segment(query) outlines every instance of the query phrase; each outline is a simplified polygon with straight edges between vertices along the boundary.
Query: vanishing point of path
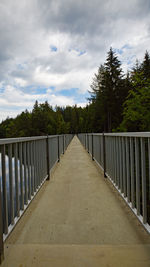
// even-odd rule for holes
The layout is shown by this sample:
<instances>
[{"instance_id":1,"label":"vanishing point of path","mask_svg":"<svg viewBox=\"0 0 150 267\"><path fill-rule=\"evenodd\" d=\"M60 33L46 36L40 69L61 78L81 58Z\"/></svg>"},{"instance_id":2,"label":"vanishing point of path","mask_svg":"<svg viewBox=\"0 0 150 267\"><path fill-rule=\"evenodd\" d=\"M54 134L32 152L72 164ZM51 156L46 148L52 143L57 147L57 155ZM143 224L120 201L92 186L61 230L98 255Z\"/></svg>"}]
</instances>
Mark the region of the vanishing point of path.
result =
<instances>
[{"instance_id":1,"label":"vanishing point of path","mask_svg":"<svg viewBox=\"0 0 150 267\"><path fill-rule=\"evenodd\" d=\"M86 267L98 267L102 266L111 267L146 267L150 266L150 237L140 224L122 199L111 184L108 179L104 179L101 171L91 159L80 143L76 136L74 137L65 154L57 165L50 181L46 181L42 188L18 223L16 227L8 238L5 244L5 260L1 267Z\"/></svg>"}]
</instances>

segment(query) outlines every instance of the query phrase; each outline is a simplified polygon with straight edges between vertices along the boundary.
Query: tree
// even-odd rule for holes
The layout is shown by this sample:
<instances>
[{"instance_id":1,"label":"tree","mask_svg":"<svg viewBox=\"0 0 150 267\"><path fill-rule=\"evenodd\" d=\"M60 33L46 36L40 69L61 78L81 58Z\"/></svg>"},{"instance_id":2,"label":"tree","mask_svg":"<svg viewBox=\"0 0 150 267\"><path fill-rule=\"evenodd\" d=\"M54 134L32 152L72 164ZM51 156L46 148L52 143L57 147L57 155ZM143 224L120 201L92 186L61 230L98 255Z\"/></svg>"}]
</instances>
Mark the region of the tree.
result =
<instances>
[{"instance_id":1,"label":"tree","mask_svg":"<svg viewBox=\"0 0 150 267\"><path fill-rule=\"evenodd\" d=\"M120 131L150 131L150 83L150 79L146 80L144 75L143 72L136 72L132 78L132 88L129 92L128 97L124 104L123 119L123 120L120 126Z\"/></svg>"},{"instance_id":2,"label":"tree","mask_svg":"<svg viewBox=\"0 0 150 267\"><path fill-rule=\"evenodd\" d=\"M107 57L105 65L106 74L105 75L105 88L106 94L105 92L106 98L106 103L105 101L106 107L107 120L107 124L105 127L108 132L111 132L113 128L115 128L121 120L122 104L124 100L124 89L123 76L121 66L121 64L112 48L111 47Z\"/></svg>"},{"instance_id":3,"label":"tree","mask_svg":"<svg viewBox=\"0 0 150 267\"><path fill-rule=\"evenodd\" d=\"M144 77L146 79L150 79L150 57L148 52L146 50L143 62L141 65L141 71L143 71Z\"/></svg>"},{"instance_id":4,"label":"tree","mask_svg":"<svg viewBox=\"0 0 150 267\"><path fill-rule=\"evenodd\" d=\"M121 121L122 104L124 101L125 95L128 95L125 93L126 89L122 73L121 64L112 48L109 49L108 55L104 64L99 67L98 72L93 78L93 82L91 86L92 90L90 99L93 104L95 109L94 124L94 128L98 131L102 131L111 132L113 128L115 128Z\"/></svg>"},{"instance_id":5,"label":"tree","mask_svg":"<svg viewBox=\"0 0 150 267\"><path fill-rule=\"evenodd\" d=\"M67 133L93 132L128 131L146 131L150 130L150 57L148 52L146 51L142 64L137 60L135 65L131 71L127 73L125 78L122 73L121 64L112 48L109 49L105 63L99 67L97 73L94 75L90 93L89 104L83 108L75 106L71 107L72 106L61 107L57 106L53 109L46 100L45 103L39 104L37 100L35 103L31 113L26 110L13 119L8 118L0 123L0 138L11 137L30 136L58 134Z\"/></svg>"},{"instance_id":6,"label":"tree","mask_svg":"<svg viewBox=\"0 0 150 267\"><path fill-rule=\"evenodd\" d=\"M101 65L98 70L98 73L94 76L92 85L91 86L92 89L90 101L91 101L90 110L93 116L91 116L92 122L92 127L94 132L98 132L103 131L104 127L104 123L106 118L105 107L106 107L104 103L106 102L105 87L105 70L103 65Z\"/></svg>"}]
</instances>

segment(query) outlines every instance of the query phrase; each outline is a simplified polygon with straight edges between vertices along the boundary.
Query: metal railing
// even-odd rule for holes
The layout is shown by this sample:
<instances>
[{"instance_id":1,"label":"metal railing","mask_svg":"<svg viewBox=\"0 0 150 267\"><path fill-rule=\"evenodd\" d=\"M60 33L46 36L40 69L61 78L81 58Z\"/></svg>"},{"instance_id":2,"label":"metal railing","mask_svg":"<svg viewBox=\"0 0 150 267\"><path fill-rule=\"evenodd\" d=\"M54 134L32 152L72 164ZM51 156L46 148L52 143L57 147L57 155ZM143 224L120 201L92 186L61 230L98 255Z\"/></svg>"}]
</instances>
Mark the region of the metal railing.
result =
<instances>
[{"instance_id":1,"label":"metal railing","mask_svg":"<svg viewBox=\"0 0 150 267\"><path fill-rule=\"evenodd\" d=\"M60 159L60 155L65 152L66 149L73 137L73 135L66 135L45 136L35 137L18 138L4 139L0 139L0 208L0 261L3 257L3 243L23 213L46 179L50 179L50 175L51 171L54 166Z\"/></svg>"},{"instance_id":2,"label":"metal railing","mask_svg":"<svg viewBox=\"0 0 150 267\"><path fill-rule=\"evenodd\" d=\"M108 177L118 191L126 202L143 225L150 234L150 132L136 132L134 133L119 133L89 134L78 134L78 138L84 146L86 150L90 153L93 160L95 160L104 172L104 177Z\"/></svg>"}]
</instances>

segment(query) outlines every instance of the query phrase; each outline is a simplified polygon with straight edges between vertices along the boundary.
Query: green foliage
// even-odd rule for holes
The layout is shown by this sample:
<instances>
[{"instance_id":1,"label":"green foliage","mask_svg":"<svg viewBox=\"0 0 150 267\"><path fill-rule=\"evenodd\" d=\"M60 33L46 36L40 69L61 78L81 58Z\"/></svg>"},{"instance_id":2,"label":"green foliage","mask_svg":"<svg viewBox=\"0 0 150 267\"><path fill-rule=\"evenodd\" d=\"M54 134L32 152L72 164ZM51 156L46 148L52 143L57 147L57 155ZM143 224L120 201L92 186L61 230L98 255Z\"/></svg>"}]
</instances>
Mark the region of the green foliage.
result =
<instances>
[{"instance_id":1,"label":"green foliage","mask_svg":"<svg viewBox=\"0 0 150 267\"><path fill-rule=\"evenodd\" d=\"M94 110L94 121L93 126L96 131L100 131L111 132L113 128L117 126L121 122L122 116L122 105L128 92L126 84L126 79L124 79L122 73L121 64L111 47L105 63L99 67L98 72L93 78L93 82L91 86L92 90L90 99L93 104Z\"/></svg>"},{"instance_id":2,"label":"green foliage","mask_svg":"<svg viewBox=\"0 0 150 267\"><path fill-rule=\"evenodd\" d=\"M145 79L145 76L143 72L136 72L132 78L133 82L132 84L132 88L129 92L128 97L124 104L124 109L123 116L124 114L123 120L120 126L120 129L124 129L126 131L150 131L150 79Z\"/></svg>"},{"instance_id":3,"label":"green foliage","mask_svg":"<svg viewBox=\"0 0 150 267\"><path fill-rule=\"evenodd\" d=\"M33 108L32 112L30 114L27 110L19 115L13 119L8 118L0 124L0 138L6 138L26 136L32 136L49 135L67 133L71 133L86 132L86 125L88 125L86 114L86 108L77 107L77 106L72 107L68 106L66 108L56 107L55 106L55 110L49 105L47 101L44 103L40 104L36 101Z\"/></svg>"},{"instance_id":4,"label":"green foliage","mask_svg":"<svg viewBox=\"0 0 150 267\"><path fill-rule=\"evenodd\" d=\"M109 131L107 132L116 131L150 131L150 57L147 51L146 51L143 62L140 64L137 60L135 66L131 72L127 72L127 76L125 78L123 77L120 63L111 47L105 63L98 68L98 73L94 75L93 82L91 86L92 90L90 100L93 107L93 118L92 116L93 127L96 132Z\"/></svg>"},{"instance_id":5,"label":"green foliage","mask_svg":"<svg viewBox=\"0 0 150 267\"><path fill-rule=\"evenodd\" d=\"M75 106L58 107L52 108L47 101L44 103L35 102L32 112L24 111L14 119L8 118L0 123L0 138L28 136L49 135L67 133L93 132L130 131L150 131L150 57L147 51L146 52L142 64L137 61L131 72L127 72L126 78L122 74L121 64L112 48L111 47L107 55L106 62L98 68L98 72L94 75L90 93L89 104L83 108Z\"/></svg>"}]
</instances>

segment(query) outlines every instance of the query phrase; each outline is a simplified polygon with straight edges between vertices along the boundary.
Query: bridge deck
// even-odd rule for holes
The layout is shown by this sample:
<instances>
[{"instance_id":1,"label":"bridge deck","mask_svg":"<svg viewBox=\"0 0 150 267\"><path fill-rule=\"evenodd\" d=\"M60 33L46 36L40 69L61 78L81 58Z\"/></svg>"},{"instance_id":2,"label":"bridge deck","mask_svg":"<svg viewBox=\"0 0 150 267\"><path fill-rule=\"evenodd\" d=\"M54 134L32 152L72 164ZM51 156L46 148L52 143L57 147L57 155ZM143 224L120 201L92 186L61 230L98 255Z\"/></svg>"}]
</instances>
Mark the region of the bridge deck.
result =
<instances>
[{"instance_id":1,"label":"bridge deck","mask_svg":"<svg viewBox=\"0 0 150 267\"><path fill-rule=\"evenodd\" d=\"M5 259L2 266L21 267L28 267L40 266L45 267L50 266L55 267L59 266L63 267L77 267L118 266L145 267L150 266L150 237L140 224L111 184L108 180L103 178L101 171L91 159L78 140L75 136L68 149L57 166L53 175L50 181L46 181L42 188L29 207L5 243Z\"/></svg>"}]
</instances>

